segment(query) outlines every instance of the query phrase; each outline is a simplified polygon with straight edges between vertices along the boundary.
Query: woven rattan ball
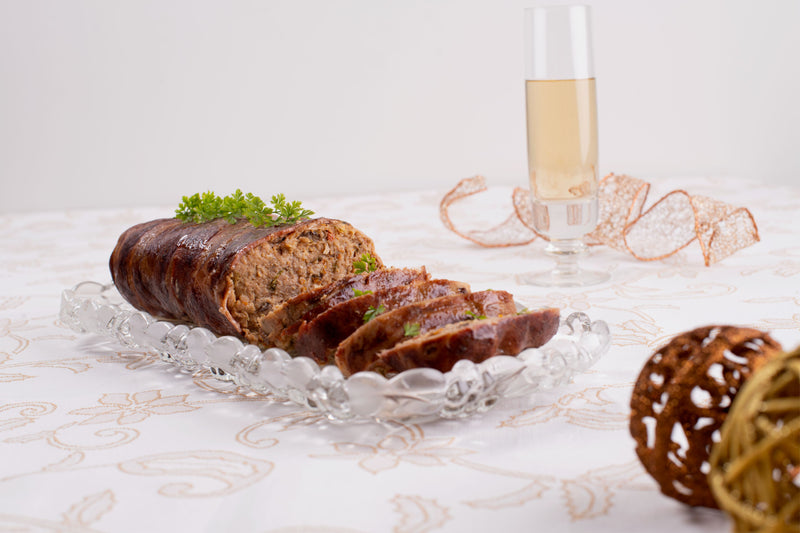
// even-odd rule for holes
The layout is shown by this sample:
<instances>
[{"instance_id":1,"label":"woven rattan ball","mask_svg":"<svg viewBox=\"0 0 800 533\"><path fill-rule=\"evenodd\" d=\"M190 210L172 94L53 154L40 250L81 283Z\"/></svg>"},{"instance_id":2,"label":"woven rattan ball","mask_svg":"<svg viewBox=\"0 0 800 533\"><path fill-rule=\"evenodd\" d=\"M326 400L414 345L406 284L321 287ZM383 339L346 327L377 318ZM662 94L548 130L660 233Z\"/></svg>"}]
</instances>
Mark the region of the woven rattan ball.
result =
<instances>
[{"instance_id":1,"label":"woven rattan ball","mask_svg":"<svg viewBox=\"0 0 800 533\"><path fill-rule=\"evenodd\" d=\"M721 431L721 441L713 446L710 460L711 470L708 477L713 494L721 507L732 516L736 532L800 532L800 348L791 353L780 355L762 367L745 383L733 404Z\"/></svg>"},{"instance_id":2,"label":"woven rattan ball","mask_svg":"<svg viewBox=\"0 0 800 533\"><path fill-rule=\"evenodd\" d=\"M678 335L653 355L644 366L634 387L631 402L630 432L636 441L636 452L645 468L658 483L664 494L692 506L718 507L708 486L707 475L710 469L708 460L713 442L719 439L719 429L742 383L772 356L781 352L781 346L765 333L754 329L729 326L708 326Z\"/></svg>"}]
</instances>

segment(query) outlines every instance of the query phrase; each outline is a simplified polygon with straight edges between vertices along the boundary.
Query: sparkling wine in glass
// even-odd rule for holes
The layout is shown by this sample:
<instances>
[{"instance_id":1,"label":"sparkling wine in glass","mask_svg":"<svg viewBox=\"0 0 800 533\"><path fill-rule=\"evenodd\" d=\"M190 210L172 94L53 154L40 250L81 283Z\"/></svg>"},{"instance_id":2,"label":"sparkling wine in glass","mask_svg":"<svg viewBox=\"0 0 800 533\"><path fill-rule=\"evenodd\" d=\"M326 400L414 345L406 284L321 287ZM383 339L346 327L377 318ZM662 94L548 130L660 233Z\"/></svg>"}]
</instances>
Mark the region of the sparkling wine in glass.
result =
<instances>
[{"instance_id":1,"label":"sparkling wine in glass","mask_svg":"<svg viewBox=\"0 0 800 533\"><path fill-rule=\"evenodd\" d=\"M531 198L536 231L550 240L545 252L556 260L553 270L522 274L519 281L529 284L548 286L584 286L609 280L608 273L583 270L578 265L578 258L588 250L582 238L596 227L598 214L598 138L596 92L592 52L590 10L589 6L554 6L525 9L525 50L528 162Z\"/></svg>"}]
</instances>

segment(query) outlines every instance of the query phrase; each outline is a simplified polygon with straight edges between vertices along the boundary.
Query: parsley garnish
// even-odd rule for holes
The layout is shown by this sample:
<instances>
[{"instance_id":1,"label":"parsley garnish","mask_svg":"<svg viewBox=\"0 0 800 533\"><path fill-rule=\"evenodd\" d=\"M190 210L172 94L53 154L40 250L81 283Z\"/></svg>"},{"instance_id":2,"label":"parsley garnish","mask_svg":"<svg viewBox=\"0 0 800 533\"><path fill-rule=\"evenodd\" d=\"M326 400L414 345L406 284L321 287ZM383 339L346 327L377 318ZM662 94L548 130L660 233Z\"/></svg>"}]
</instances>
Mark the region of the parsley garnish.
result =
<instances>
[{"instance_id":1,"label":"parsley garnish","mask_svg":"<svg viewBox=\"0 0 800 533\"><path fill-rule=\"evenodd\" d=\"M353 290L354 294L354 297L358 297L366 295L373 294L373 290L359 290L354 288Z\"/></svg>"},{"instance_id":2,"label":"parsley garnish","mask_svg":"<svg viewBox=\"0 0 800 533\"><path fill-rule=\"evenodd\" d=\"M363 317L363 321L364 323L368 322L377 316L385 311L385 307L382 303L376 308L372 306L369 306Z\"/></svg>"},{"instance_id":3,"label":"parsley garnish","mask_svg":"<svg viewBox=\"0 0 800 533\"><path fill-rule=\"evenodd\" d=\"M283 194L274 195L271 199L271 206L267 206L261 198L250 193L245 194L238 188L232 195L221 197L210 191L183 197L181 202L175 212L177 218L186 222L194 222L199 223L222 218L232 224L242 219L246 219L255 226L272 226L284 224L293 224L314 214L313 211L302 208L300 201L287 202Z\"/></svg>"},{"instance_id":4,"label":"parsley garnish","mask_svg":"<svg viewBox=\"0 0 800 533\"><path fill-rule=\"evenodd\" d=\"M465 310L465 314L469 316L471 320L483 320L487 318L486 315L479 315L471 310L467 310L466 312Z\"/></svg>"},{"instance_id":5,"label":"parsley garnish","mask_svg":"<svg viewBox=\"0 0 800 533\"><path fill-rule=\"evenodd\" d=\"M530 312L528 308L526 307L523 308L523 309L517 312L517 315L521 315L526 314Z\"/></svg>"},{"instance_id":6,"label":"parsley garnish","mask_svg":"<svg viewBox=\"0 0 800 533\"><path fill-rule=\"evenodd\" d=\"M361 256L359 260L354 261L353 266L354 272L358 274L368 272L372 272L377 270L377 259L370 254L366 253Z\"/></svg>"},{"instance_id":7,"label":"parsley garnish","mask_svg":"<svg viewBox=\"0 0 800 533\"><path fill-rule=\"evenodd\" d=\"M421 327L419 323L406 323L403 325L404 331L404 336L409 337L413 337L419 335Z\"/></svg>"}]
</instances>

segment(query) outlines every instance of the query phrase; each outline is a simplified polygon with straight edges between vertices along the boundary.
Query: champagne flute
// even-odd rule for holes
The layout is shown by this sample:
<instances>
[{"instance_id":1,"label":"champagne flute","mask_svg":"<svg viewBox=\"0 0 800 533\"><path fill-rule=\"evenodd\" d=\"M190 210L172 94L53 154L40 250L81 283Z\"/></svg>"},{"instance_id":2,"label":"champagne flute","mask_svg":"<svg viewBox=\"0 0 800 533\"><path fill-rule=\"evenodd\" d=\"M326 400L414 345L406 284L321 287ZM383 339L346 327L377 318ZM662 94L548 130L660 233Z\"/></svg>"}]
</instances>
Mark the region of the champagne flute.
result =
<instances>
[{"instance_id":1,"label":"champagne flute","mask_svg":"<svg viewBox=\"0 0 800 533\"><path fill-rule=\"evenodd\" d=\"M590 8L586 6L551 6L525 9L525 50L528 164L534 225L537 232L549 239L545 252L556 260L553 270L523 274L518 277L521 283L545 286L584 286L609 280L609 273L584 270L578 267L578 258L588 250L582 238L596 227L598 215L598 142L596 97L591 38Z\"/></svg>"}]
</instances>

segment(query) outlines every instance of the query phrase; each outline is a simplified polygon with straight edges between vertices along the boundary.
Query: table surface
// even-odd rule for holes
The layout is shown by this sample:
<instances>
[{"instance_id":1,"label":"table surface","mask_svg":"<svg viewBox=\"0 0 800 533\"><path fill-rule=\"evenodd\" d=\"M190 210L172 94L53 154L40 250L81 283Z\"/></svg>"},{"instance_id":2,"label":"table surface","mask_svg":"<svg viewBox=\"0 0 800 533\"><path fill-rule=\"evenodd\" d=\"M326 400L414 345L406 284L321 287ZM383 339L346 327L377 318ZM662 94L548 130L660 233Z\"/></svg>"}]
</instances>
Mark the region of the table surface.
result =
<instances>
[{"instance_id":1,"label":"table surface","mask_svg":"<svg viewBox=\"0 0 800 533\"><path fill-rule=\"evenodd\" d=\"M0 531L212 531L315 532L614 531L726 531L730 523L721 511L688 508L662 495L637 460L628 427L630 393L641 367L653 351L680 332L710 324L744 325L767 330L788 349L800 342L800 190L705 177L654 181L649 203L677 187L751 209L762 241L706 268L697 241L665 261L643 262L607 247L595 247L585 262L612 273L611 282L586 289L544 289L518 285L514 274L551 266L540 240L528 246L488 249L469 243L443 228L437 210L444 190L306 200L319 215L345 219L371 236L387 265L426 266L433 276L467 281L475 289L507 289L528 307L555 306L609 322L613 338L611 349L597 365L570 384L518 401L505 401L486 414L456 421L337 424L302 408L244 394L204 372L190 377L162 363L151 353L126 349L67 329L58 321L60 291L84 280L108 281L107 258L120 232L137 222L172 214L168 207L0 215ZM502 221L510 209L510 189L497 187L461 208L473 226Z\"/></svg>"}]
</instances>

